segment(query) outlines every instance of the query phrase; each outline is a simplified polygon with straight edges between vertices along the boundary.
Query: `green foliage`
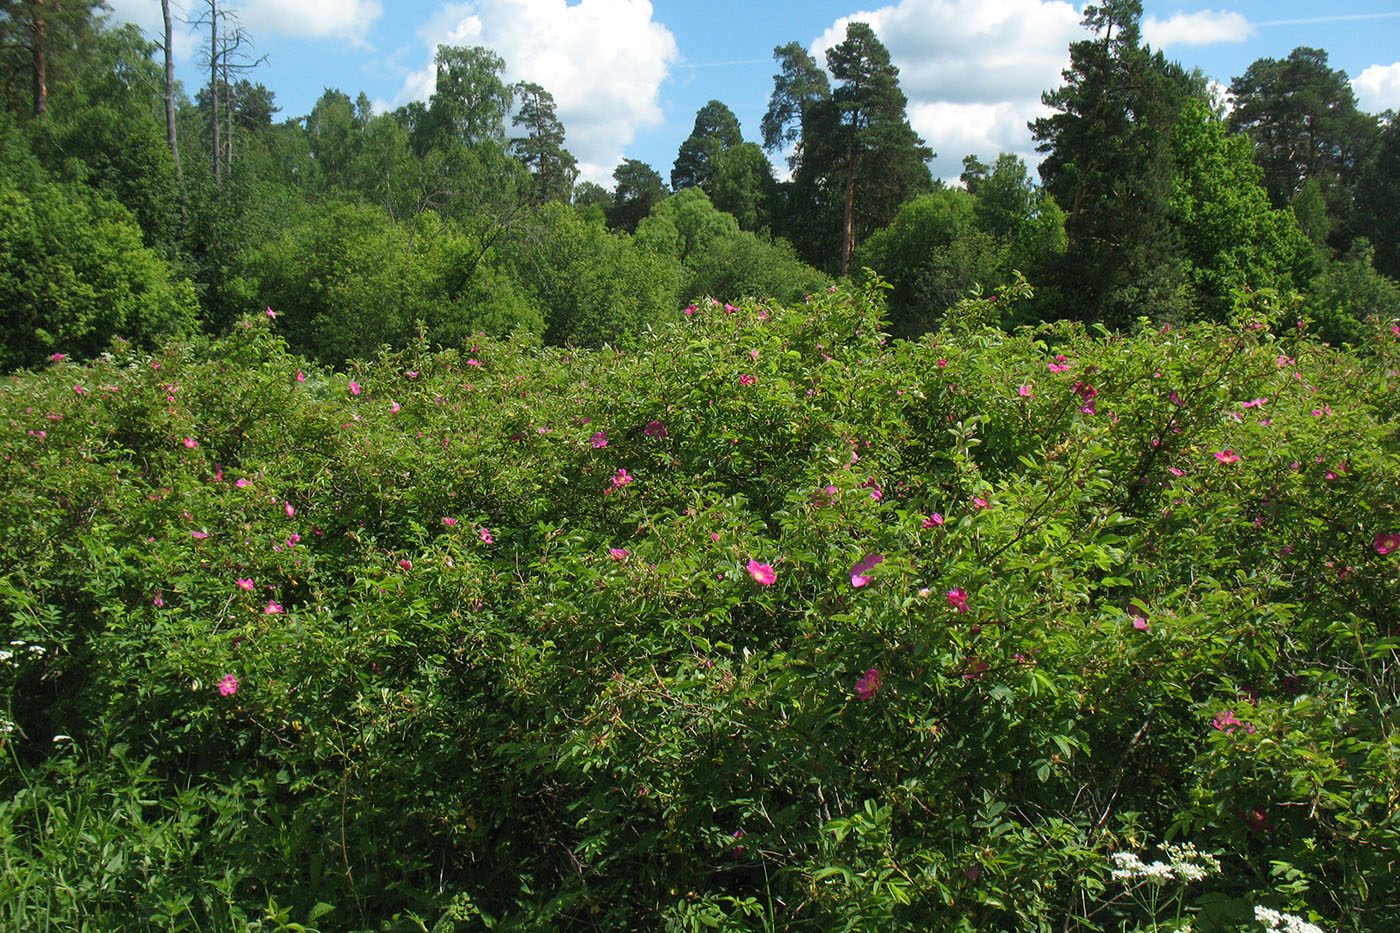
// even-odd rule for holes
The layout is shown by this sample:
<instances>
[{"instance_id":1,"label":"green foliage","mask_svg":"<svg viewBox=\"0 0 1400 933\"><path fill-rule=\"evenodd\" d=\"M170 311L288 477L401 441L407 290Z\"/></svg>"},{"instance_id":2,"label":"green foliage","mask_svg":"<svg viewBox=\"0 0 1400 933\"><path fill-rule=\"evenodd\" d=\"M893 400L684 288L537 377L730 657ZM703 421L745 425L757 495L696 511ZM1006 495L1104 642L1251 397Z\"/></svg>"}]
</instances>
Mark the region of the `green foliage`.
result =
<instances>
[{"instance_id":1,"label":"green foliage","mask_svg":"<svg viewBox=\"0 0 1400 933\"><path fill-rule=\"evenodd\" d=\"M1366 238L1357 238L1347 255L1327 264L1307 290L1306 307L1318 327L1319 338L1340 345L1362 346L1370 341L1378 328L1391 326L1400 320L1400 284L1376 270L1373 250Z\"/></svg>"},{"instance_id":2,"label":"green foliage","mask_svg":"<svg viewBox=\"0 0 1400 933\"><path fill-rule=\"evenodd\" d=\"M732 111L720 101L711 100L697 112L692 133L681 144L671 174L671 188L678 192L688 187L702 187L708 192L720 155L730 149L740 146L743 142L738 121Z\"/></svg>"},{"instance_id":3,"label":"green foliage","mask_svg":"<svg viewBox=\"0 0 1400 933\"><path fill-rule=\"evenodd\" d=\"M1254 159L1263 169L1265 188L1276 207L1285 207L1311 181L1318 183L1326 199L1334 237L1333 247L1344 251L1349 245L1355 208L1354 191L1360 173L1377 141L1378 129L1376 118L1357 109L1355 97L1345 71L1330 68L1326 51L1299 46L1284 59L1262 58L1251 64L1242 75L1233 80L1229 91L1236 104L1228 117L1231 131L1245 133L1253 144Z\"/></svg>"},{"instance_id":4,"label":"green foliage","mask_svg":"<svg viewBox=\"0 0 1400 933\"><path fill-rule=\"evenodd\" d=\"M1189 262L1179 253L1178 232L1171 224L1170 210L1177 178L1170 141L1183 103L1193 92L1192 80L1175 64L1141 46L1139 0L1112 0L1084 10L1084 25L1096 35L1070 45L1071 64L1062 87L1041 96L1055 114L1033 121L1032 130L1046 156L1039 170L1046 189L1066 212L1067 252L1051 276L1064 304L1056 315L1122 327L1142 316L1188 317L1191 302Z\"/></svg>"},{"instance_id":5,"label":"green foliage","mask_svg":"<svg viewBox=\"0 0 1400 933\"><path fill-rule=\"evenodd\" d=\"M1170 202L1170 222L1180 244L1180 252L1189 263L1193 313L1208 320L1225 320L1233 292L1238 289L1288 289L1305 282L1314 252L1290 209L1272 210L1260 181L1261 171L1251 160L1249 142L1243 137L1226 135L1224 124L1200 98L1184 102L1170 142L1178 177Z\"/></svg>"},{"instance_id":6,"label":"green foliage","mask_svg":"<svg viewBox=\"0 0 1400 933\"><path fill-rule=\"evenodd\" d=\"M905 204L888 227L875 233L856 253L855 265L871 271L890 284L889 307L891 331L900 336L916 336L933 329L945 311L966 296L1013 283L1022 270L1039 270L1064 250L1064 217L1052 200L1030 187L1023 162L1008 154L998 160L995 172L965 175L969 189L943 188Z\"/></svg>"},{"instance_id":7,"label":"green foliage","mask_svg":"<svg viewBox=\"0 0 1400 933\"><path fill-rule=\"evenodd\" d=\"M614 170L613 177L616 183L610 204L604 205L608 226L612 229L630 233L635 232L640 222L651 213L652 208L667 196L668 192L661 175L647 164L635 159L626 159Z\"/></svg>"},{"instance_id":8,"label":"green foliage","mask_svg":"<svg viewBox=\"0 0 1400 933\"><path fill-rule=\"evenodd\" d=\"M537 334L544 330L543 313L494 267L494 253L479 250L476 238L426 212L406 224L396 224L381 208L324 201L246 259L247 306L262 301L285 315L285 329L295 348L332 363L373 356L382 345L405 347L423 326L432 342L453 347L470 342L478 330L498 336L518 331Z\"/></svg>"},{"instance_id":9,"label":"green foliage","mask_svg":"<svg viewBox=\"0 0 1400 933\"><path fill-rule=\"evenodd\" d=\"M436 72L435 89L423 118L414 128L415 145L420 155L431 149L444 149L456 145L471 147L481 143L505 144L506 120L513 102L513 89L500 78L505 66L504 59L484 47L460 47L443 45L438 47L434 59Z\"/></svg>"},{"instance_id":10,"label":"green foliage","mask_svg":"<svg viewBox=\"0 0 1400 933\"><path fill-rule=\"evenodd\" d=\"M511 267L519 287L545 311L545 342L558 346L628 345L637 339L645 329L675 316L682 270L675 258L639 246L629 235L609 233L599 218L591 221L561 204L547 204L541 209L535 234L512 254Z\"/></svg>"},{"instance_id":11,"label":"green foliage","mask_svg":"<svg viewBox=\"0 0 1400 933\"><path fill-rule=\"evenodd\" d=\"M894 286L890 296L891 327L896 334L916 336L931 330L944 311L980 284L993 285L1000 273L997 240L977 223L977 198L963 189L944 188L904 204L890 225L871 236L856 252L855 266L871 269Z\"/></svg>"},{"instance_id":12,"label":"green foliage","mask_svg":"<svg viewBox=\"0 0 1400 933\"><path fill-rule=\"evenodd\" d=\"M180 235L180 197L173 157L167 145L160 106L163 75L151 59L155 49L132 24L116 29L101 29L86 38L82 56L71 63L62 82L53 82L54 104L44 120L32 121L27 127L33 151L54 175L86 184L130 210L148 243L169 260L176 256Z\"/></svg>"},{"instance_id":13,"label":"green foliage","mask_svg":"<svg viewBox=\"0 0 1400 933\"><path fill-rule=\"evenodd\" d=\"M141 231L125 208L82 185L52 181L24 147L8 118L0 118L0 242L0 370L34 366L56 351L85 359L97 355L119 336L150 348L160 339L193 329L199 313L190 283L176 279L170 266L143 244Z\"/></svg>"},{"instance_id":14,"label":"green foliage","mask_svg":"<svg viewBox=\"0 0 1400 933\"><path fill-rule=\"evenodd\" d=\"M743 143L735 147L723 150L716 158L706 191L716 208L734 216L741 230L753 232L767 232L774 226L777 190L771 163L757 143Z\"/></svg>"},{"instance_id":15,"label":"green foliage","mask_svg":"<svg viewBox=\"0 0 1400 933\"><path fill-rule=\"evenodd\" d=\"M619 354L486 340L466 352L414 345L337 374L290 355L278 335L293 316L247 318L214 343L51 366L0 385L0 642L0 749L14 764L0 774L0 915L7 926L59 929L557 929L1147 929L1165 904L1207 931L1238 930L1259 903L1350 933L1396 926L1395 696L1400 338L1381 329L1359 356L1316 345L1264 299L1241 296L1234 326L1196 324L1124 338L1066 324L1005 334L961 315L956 331L890 342L873 296L836 291L793 306L703 303ZM1110 854L1188 840L1223 869L1150 902L1113 874ZM628 243L552 204L560 246L587 235Z\"/></svg>"},{"instance_id":16,"label":"green foliage","mask_svg":"<svg viewBox=\"0 0 1400 933\"><path fill-rule=\"evenodd\" d=\"M1374 261L1377 270L1393 279L1400 280L1400 122L1393 115L1381 133L1374 158L1367 163L1357 184L1357 233L1369 239L1376 251Z\"/></svg>"},{"instance_id":17,"label":"green foliage","mask_svg":"<svg viewBox=\"0 0 1400 933\"><path fill-rule=\"evenodd\" d=\"M707 297L729 300L759 296L783 302L795 301L830 284L826 276L799 261L790 246L780 241L776 243L741 229L735 218L716 209L702 189L691 187L663 200L638 227L636 241L639 246L676 260L685 271L678 292L684 299Z\"/></svg>"}]
</instances>

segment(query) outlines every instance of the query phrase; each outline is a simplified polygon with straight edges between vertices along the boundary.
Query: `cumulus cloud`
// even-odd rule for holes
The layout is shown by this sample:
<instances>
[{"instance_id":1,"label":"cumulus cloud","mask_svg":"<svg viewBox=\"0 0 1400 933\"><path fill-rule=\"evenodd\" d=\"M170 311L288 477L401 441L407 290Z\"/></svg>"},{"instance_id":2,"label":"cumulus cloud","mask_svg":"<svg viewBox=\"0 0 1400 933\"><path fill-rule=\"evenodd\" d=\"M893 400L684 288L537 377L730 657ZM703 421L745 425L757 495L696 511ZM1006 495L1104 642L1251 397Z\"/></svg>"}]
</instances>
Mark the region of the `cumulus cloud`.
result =
<instances>
[{"instance_id":1,"label":"cumulus cloud","mask_svg":"<svg viewBox=\"0 0 1400 933\"><path fill-rule=\"evenodd\" d=\"M259 38L276 35L298 38L335 38L362 44L369 28L382 12L381 0L299 0L294 4L281 0L245 0L245 2L224 4L237 18L239 23ZM136 23L152 38L159 41L163 33L163 22L160 4L151 0L106 0L115 20ZM185 61L195 53L204 38L186 25L186 18L199 18L204 5L198 0L172 1L173 41L177 58Z\"/></svg>"},{"instance_id":2,"label":"cumulus cloud","mask_svg":"<svg viewBox=\"0 0 1400 933\"><path fill-rule=\"evenodd\" d=\"M648 0L544 0L480 0L446 6L420 34L430 48L428 65L408 75L393 105L429 98L434 88L435 71L430 59L438 44L486 46L506 60L506 80L537 82L554 96L557 115L566 128L566 147L579 160L580 178L612 187L612 174L639 127L664 122L657 94L679 52L673 35L655 20Z\"/></svg>"},{"instance_id":3,"label":"cumulus cloud","mask_svg":"<svg viewBox=\"0 0 1400 933\"><path fill-rule=\"evenodd\" d=\"M1361 109L1375 114L1388 109L1400 111L1400 62L1389 65L1372 65L1363 70L1351 83Z\"/></svg>"},{"instance_id":4,"label":"cumulus cloud","mask_svg":"<svg viewBox=\"0 0 1400 933\"><path fill-rule=\"evenodd\" d=\"M1063 83L1061 73L1069 64L1068 45L1085 35L1076 6L1057 0L902 0L898 4L841 18L811 45L819 63L826 49L844 40L847 23L860 20L870 24L900 70L900 86L909 99L910 123L937 154L931 167L936 178L957 179L964 155L975 154L987 161L1001 152L1016 152L1033 165L1039 161L1026 122L1049 112L1041 105L1040 94Z\"/></svg>"},{"instance_id":5,"label":"cumulus cloud","mask_svg":"<svg viewBox=\"0 0 1400 933\"><path fill-rule=\"evenodd\" d=\"M1142 22L1142 33L1145 43L1156 49L1162 49L1174 45L1204 45L1227 42L1242 42L1254 34L1254 28L1243 15L1235 12L1204 10L1190 13L1177 13L1163 20L1149 14Z\"/></svg>"},{"instance_id":6,"label":"cumulus cloud","mask_svg":"<svg viewBox=\"0 0 1400 933\"><path fill-rule=\"evenodd\" d=\"M369 28L382 13L382 4L377 0L297 0L293 4L282 0L245 0L235 8L241 23L252 31L295 37L318 38L339 38L363 42Z\"/></svg>"}]
</instances>

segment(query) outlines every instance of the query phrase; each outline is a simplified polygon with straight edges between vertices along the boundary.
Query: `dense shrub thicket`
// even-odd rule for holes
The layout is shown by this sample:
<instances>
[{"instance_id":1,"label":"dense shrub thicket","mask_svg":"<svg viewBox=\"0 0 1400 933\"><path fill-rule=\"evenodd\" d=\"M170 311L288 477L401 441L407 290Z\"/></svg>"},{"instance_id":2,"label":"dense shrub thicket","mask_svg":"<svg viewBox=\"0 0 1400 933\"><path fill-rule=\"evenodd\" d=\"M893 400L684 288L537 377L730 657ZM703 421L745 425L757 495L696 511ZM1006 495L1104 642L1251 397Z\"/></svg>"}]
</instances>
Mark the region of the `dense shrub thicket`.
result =
<instances>
[{"instance_id":1,"label":"dense shrub thicket","mask_svg":"<svg viewBox=\"0 0 1400 933\"><path fill-rule=\"evenodd\" d=\"M695 305L626 355L487 341L437 353L420 344L335 373L288 354L278 319L249 317L218 341L146 355L124 345L86 366L59 359L0 385L0 610L5 769L0 772L0 924L12 929L414 929L1134 930L1179 915L1203 931L1245 929L1256 906L1289 911L1339 930L1386 930L1400 923L1395 592L1400 591L1400 334L1383 328L1353 355L1317 345L1259 295L1239 299L1234 323L1100 336L1070 323L1007 333L989 326L1015 294L961 305L948 331L910 343L886 340L876 299L839 292L796 304ZM1218 858L1218 875L1148 886L1111 853L1152 856L1170 839Z\"/></svg>"}]
</instances>

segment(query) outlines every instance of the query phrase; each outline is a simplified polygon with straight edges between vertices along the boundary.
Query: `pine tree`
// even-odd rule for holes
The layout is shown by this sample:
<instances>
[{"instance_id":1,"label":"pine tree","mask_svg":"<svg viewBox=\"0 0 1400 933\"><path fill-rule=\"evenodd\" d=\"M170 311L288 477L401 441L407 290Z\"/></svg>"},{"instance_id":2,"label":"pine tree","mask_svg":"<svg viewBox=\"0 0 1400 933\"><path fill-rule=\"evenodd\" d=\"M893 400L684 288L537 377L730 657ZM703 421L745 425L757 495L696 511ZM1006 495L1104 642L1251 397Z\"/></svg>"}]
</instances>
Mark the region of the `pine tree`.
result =
<instances>
[{"instance_id":1,"label":"pine tree","mask_svg":"<svg viewBox=\"0 0 1400 933\"><path fill-rule=\"evenodd\" d=\"M526 128L526 135L510 139L510 152L525 165L535 180L535 198L538 203L553 200L569 203L578 173L576 160L563 146L565 131L555 112L555 103L551 94L538 84L521 81L514 87L521 107L512 120L512 125Z\"/></svg>"},{"instance_id":2,"label":"pine tree","mask_svg":"<svg viewBox=\"0 0 1400 933\"><path fill-rule=\"evenodd\" d=\"M810 56L794 43L774 50L781 67L763 124L765 146L775 149L795 140L798 144L789 162L795 170L784 227L809 262L846 273L855 247L865 236L889 223L903 203L933 186L926 163L933 155L909 125L906 115L907 100L898 85L898 69L868 23L849 23L845 40L827 51L827 68L838 85L831 90Z\"/></svg>"},{"instance_id":3,"label":"pine tree","mask_svg":"<svg viewBox=\"0 0 1400 933\"><path fill-rule=\"evenodd\" d=\"M738 119L728 107L718 100L711 100L697 112L692 134L681 144L671 174L671 187L676 192L688 187L700 187L706 190L714 172L715 164L721 153L743 143Z\"/></svg>"},{"instance_id":4,"label":"pine tree","mask_svg":"<svg viewBox=\"0 0 1400 933\"><path fill-rule=\"evenodd\" d=\"M1043 184L1067 213L1068 250L1056 279L1066 303L1063 311L1078 318L1122 325L1146 314L1179 314L1185 311L1188 270L1180 258L1169 218L1175 176L1170 140L1180 107L1192 90L1191 78L1179 67L1140 45L1141 3L1136 0L1109 0L1101 5L1085 7L1084 24L1098 35L1070 45L1071 62L1062 87L1044 94L1043 101L1057 113L1030 123L1039 151L1047 154L1039 169Z\"/></svg>"}]
</instances>

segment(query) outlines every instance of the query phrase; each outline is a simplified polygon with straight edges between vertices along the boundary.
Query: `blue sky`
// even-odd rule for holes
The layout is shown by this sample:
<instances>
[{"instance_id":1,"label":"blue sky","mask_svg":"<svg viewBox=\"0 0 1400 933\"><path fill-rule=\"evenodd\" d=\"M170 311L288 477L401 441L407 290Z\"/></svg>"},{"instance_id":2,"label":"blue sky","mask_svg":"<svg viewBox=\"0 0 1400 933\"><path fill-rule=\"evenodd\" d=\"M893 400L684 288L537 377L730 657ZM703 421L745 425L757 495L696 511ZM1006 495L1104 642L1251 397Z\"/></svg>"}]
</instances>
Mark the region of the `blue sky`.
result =
<instances>
[{"instance_id":1,"label":"blue sky","mask_svg":"<svg viewBox=\"0 0 1400 933\"><path fill-rule=\"evenodd\" d=\"M267 60L252 76L273 90L283 118L306 115L326 87L367 94L379 107L391 107L431 93L431 51L440 43L489 46L506 59L508 79L537 81L554 95L567 133L566 146L579 158L583 177L611 187L610 172L623 157L643 159L668 178L678 147L690 131L696 111L710 99L720 99L738 115L746 138L755 141L772 86L774 46L796 40L816 53L840 40L850 19L869 21L900 67L912 124L936 153L934 175L953 179L967 153L989 160L1005 150L1036 160L1025 122L1042 113L1038 95L1059 82L1069 42L1078 37L1082 6L1056 0L901 0L885 5L818 0L757 2L659 0L474 0L452 3L416 0L226 0ZM1331 66L1347 71L1364 110L1400 109L1400 13L1395 0L1341 0L1325 5L1289 0L1245 0L1233 3L1144 1L1144 34L1154 48L1226 85L1258 57L1283 57L1300 44L1325 49ZM201 36L177 27L177 72L190 91L204 83L195 62ZM109 0L115 18L134 21L156 36L160 21L159 0ZM173 6L197 16L202 0L174 0Z\"/></svg>"}]
</instances>

